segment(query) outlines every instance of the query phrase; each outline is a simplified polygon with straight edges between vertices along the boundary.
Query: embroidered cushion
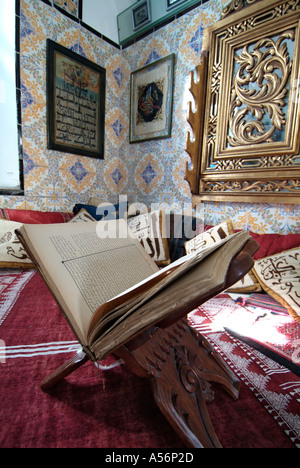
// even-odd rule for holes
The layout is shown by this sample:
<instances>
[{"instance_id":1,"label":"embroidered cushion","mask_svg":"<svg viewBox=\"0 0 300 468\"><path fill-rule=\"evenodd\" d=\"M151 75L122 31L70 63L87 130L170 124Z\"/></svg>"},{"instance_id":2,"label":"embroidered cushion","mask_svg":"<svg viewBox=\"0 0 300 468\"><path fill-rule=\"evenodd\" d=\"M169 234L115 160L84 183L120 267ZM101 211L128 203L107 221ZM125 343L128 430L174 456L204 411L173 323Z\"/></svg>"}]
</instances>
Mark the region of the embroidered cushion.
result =
<instances>
[{"instance_id":1,"label":"embroidered cushion","mask_svg":"<svg viewBox=\"0 0 300 468\"><path fill-rule=\"evenodd\" d=\"M282 304L296 320L300 321L300 248L296 248L271 256L255 261L254 271L263 289L272 297Z\"/></svg>"},{"instance_id":2,"label":"embroidered cushion","mask_svg":"<svg viewBox=\"0 0 300 468\"><path fill-rule=\"evenodd\" d=\"M300 246L300 234L288 234L284 235L278 234L258 234L250 231L251 236L259 243L260 247L256 254L254 255L254 259L256 260L260 259L292 249Z\"/></svg>"},{"instance_id":3,"label":"embroidered cushion","mask_svg":"<svg viewBox=\"0 0 300 468\"><path fill-rule=\"evenodd\" d=\"M88 204L76 204L73 209L74 216L75 215L84 208L95 220L99 221L104 219L106 220L110 220L122 218L126 215L128 206L127 201L121 201L120 203L114 204L106 202L98 205L97 206Z\"/></svg>"},{"instance_id":4,"label":"embroidered cushion","mask_svg":"<svg viewBox=\"0 0 300 468\"><path fill-rule=\"evenodd\" d=\"M231 220L227 220L227 221L211 228L198 235L194 238L189 241L185 244L186 253L189 254L194 252L199 251L210 245L219 241L233 234L234 232L234 228ZM252 271L250 271L244 278L230 288L229 291L235 293L244 293L257 292L261 291L261 287Z\"/></svg>"},{"instance_id":5,"label":"embroidered cushion","mask_svg":"<svg viewBox=\"0 0 300 468\"><path fill-rule=\"evenodd\" d=\"M71 213L57 212L45 212L32 210L0 209L0 267L5 268L36 268L27 253L15 234L15 229L19 228L24 224L41 224L64 223L72 220L73 216Z\"/></svg>"},{"instance_id":6,"label":"embroidered cushion","mask_svg":"<svg viewBox=\"0 0 300 468\"><path fill-rule=\"evenodd\" d=\"M157 265L162 266L170 264L169 250L166 235L166 223L165 214L163 210L158 210L152 212L131 217L127 222L130 229L139 240L142 245Z\"/></svg>"},{"instance_id":7,"label":"embroidered cushion","mask_svg":"<svg viewBox=\"0 0 300 468\"><path fill-rule=\"evenodd\" d=\"M85 222L96 221L85 209L81 209L69 222L70 223Z\"/></svg>"},{"instance_id":8,"label":"embroidered cushion","mask_svg":"<svg viewBox=\"0 0 300 468\"><path fill-rule=\"evenodd\" d=\"M204 248L213 244L233 234L234 230L233 225L231 219L225 222L211 228L199 234L192 239L185 243L186 254L191 254L191 253L200 251Z\"/></svg>"},{"instance_id":9,"label":"embroidered cushion","mask_svg":"<svg viewBox=\"0 0 300 468\"><path fill-rule=\"evenodd\" d=\"M0 267L5 268L33 268L35 267L21 243L15 234L15 229L19 229L22 225L22 223L0 219Z\"/></svg>"}]
</instances>

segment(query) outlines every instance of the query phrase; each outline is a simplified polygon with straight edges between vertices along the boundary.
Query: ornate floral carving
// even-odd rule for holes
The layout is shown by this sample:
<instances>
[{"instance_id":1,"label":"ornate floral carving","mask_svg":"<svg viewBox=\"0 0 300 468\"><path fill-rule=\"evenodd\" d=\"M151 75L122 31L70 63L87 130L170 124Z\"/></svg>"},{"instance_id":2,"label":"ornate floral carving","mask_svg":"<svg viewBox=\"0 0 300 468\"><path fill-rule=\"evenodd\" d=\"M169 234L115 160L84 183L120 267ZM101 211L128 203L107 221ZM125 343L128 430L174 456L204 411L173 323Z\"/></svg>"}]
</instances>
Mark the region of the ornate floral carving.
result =
<instances>
[{"instance_id":1,"label":"ornate floral carving","mask_svg":"<svg viewBox=\"0 0 300 468\"><path fill-rule=\"evenodd\" d=\"M260 168L264 168L287 167L300 165L299 156L300 155L283 155L285 156L280 156L262 157L260 160Z\"/></svg>"},{"instance_id":2,"label":"ornate floral carving","mask_svg":"<svg viewBox=\"0 0 300 468\"><path fill-rule=\"evenodd\" d=\"M229 119L229 126L233 136L228 136L228 141L231 146L248 145L274 141L272 137L276 129L281 131L285 123L285 117L283 109L286 104L285 99L288 92L287 86L291 71L292 64L286 44L284 39L294 39L294 30L288 30L275 41L271 38L265 38L258 41L254 47L253 53L249 51L249 47L244 47L241 55L234 58L240 66L235 77L232 89ZM267 131L262 121L266 114L271 125ZM254 116L255 120L249 120L250 113ZM253 89L253 84L258 87Z\"/></svg>"},{"instance_id":3,"label":"ornate floral carving","mask_svg":"<svg viewBox=\"0 0 300 468\"><path fill-rule=\"evenodd\" d=\"M200 376L206 372L204 361L199 354L193 356L191 352L186 346L176 346L174 350L175 357L175 361L177 368L177 370L181 383L187 392L192 393L196 393L201 389L206 401L212 401L214 398L214 392L210 384L203 378Z\"/></svg>"},{"instance_id":4,"label":"ornate floral carving","mask_svg":"<svg viewBox=\"0 0 300 468\"><path fill-rule=\"evenodd\" d=\"M273 193L282 193L287 192L292 193L299 194L300 190L300 180L294 180L272 181L268 182L264 181L258 181L245 180L241 181L208 181L202 182L203 190L206 192L220 192L220 193L229 191L232 192L241 192L248 193L246 192Z\"/></svg>"},{"instance_id":5,"label":"ornate floral carving","mask_svg":"<svg viewBox=\"0 0 300 468\"><path fill-rule=\"evenodd\" d=\"M222 14L222 18L224 18L230 14L238 11L242 9L245 5L255 3L261 0L245 0L247 1L241 0L232 0L223 10Z\"/></svg>"},{"instance_id":6,"label":"ornate floral carving","mask_svg":"<svg viewBox=\"0 0 300 468\"><path fill-rule=\"evenodd\" d=\"M251 161L251 163L246 159L243 158L225 159L214 162L210 168L212 172L220 171L225 171L240 170L249 168L262 169L270 169L274 168L279 167L283 168L288 167L300 166L300 159L299 155L284 155L282 156L265 156Z\"/></svg>"},{"instance_id":7,"label":"ornate floral carving","mask_svg":"<svg viewBox=\"0 0 300 468\"><path fill-rule=\"evenodd\" d=\"M211 94L218 94L220 91L220 83L222 71L222 68L221 63L215 63L213 67L212 74Z\"/></svg>"},{"instance_id":8,"label":"ornate floral carving","mask_svg":"<svg viewBox=\"0 0 300 468\"><path fill-rule=\"evenodd\" d=\"M193 88L199 87L198 94L202 97L200 87L205 95L205 100L195 101L195 108L199 111L196 117L189 122L194 132L194 144L187 149L192 159L192 165L187 174L193 195L193 201L198 204L201 200L232 201L300 203L300 156L299 152L300 138L300 102L299 98L300 42L300 0L271 0L258 2L257 0L234 0L227 8L222 22L212 26L204 32L203 53L208 56L207 79L200 80ZM229 14L240 10L239 14Z\"/></svg>"},{"instance_id":9,"label":"ornate floral carving","mask_svg":"<svg viewBox=\"0 0 300 468\"><path fill-rule=\"evenodd\" d=\"M233 0L222 10L222 19L225 18L231 14L237 12L241 10L245 7L252 4L260 2L262 0ZM298 6L298 0L290 0L274 8L274 17L283 15L292 10L296 10Z\"/></svg>"}]
</instances>

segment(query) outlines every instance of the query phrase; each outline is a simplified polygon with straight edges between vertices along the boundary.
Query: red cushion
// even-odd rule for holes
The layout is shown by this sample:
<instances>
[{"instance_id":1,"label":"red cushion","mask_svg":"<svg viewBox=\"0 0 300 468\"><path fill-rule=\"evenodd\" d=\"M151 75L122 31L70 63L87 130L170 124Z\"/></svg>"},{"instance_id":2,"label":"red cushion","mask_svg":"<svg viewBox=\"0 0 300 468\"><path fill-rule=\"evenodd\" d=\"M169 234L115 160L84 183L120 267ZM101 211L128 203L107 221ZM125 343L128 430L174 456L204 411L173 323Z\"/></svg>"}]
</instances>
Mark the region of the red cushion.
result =
<instances>
[{"instance_id":1,"label":"red cushion","mask_svg":"<svg viewBox=\"0 0 300 468\"><path fill-rule=\"evenodd\" d=\"M30 210L3 209L0 209L0 218L17 222L28 224L42 224L63 223L68 222L74 215L70 213L58 212L46 212Z\"/></svg>"},{"instance_id":2,"label":"red cushion","mask_svg":"<svg viewBox=\"0 0 300 468\"><path fill-rule=\"evenodd\" d=\"M293 248L300 247L300 234L289 234L285 235L277 234L258 234L250 231L251 236L257 241L260 246L259 250L256 253L253 257L256 260L264 258ZM210 225L208 227L206 224L205 230L214 227ZM236 233L240 230L235 230Z\"/></svg>"},{"instance_id":3,"label":"red cushion","mask_svg":"<svg viewBox=\"0 0 300 468\"><path fill-rule=\"evenodd\" d=\"M275 234L259 234L250 232L251 236L259 243L260 247L258 251L254 256L255 261L256 260L276 254L300 246L300 234L289 234L285 235Z\"/></svg>"}]
</instances>

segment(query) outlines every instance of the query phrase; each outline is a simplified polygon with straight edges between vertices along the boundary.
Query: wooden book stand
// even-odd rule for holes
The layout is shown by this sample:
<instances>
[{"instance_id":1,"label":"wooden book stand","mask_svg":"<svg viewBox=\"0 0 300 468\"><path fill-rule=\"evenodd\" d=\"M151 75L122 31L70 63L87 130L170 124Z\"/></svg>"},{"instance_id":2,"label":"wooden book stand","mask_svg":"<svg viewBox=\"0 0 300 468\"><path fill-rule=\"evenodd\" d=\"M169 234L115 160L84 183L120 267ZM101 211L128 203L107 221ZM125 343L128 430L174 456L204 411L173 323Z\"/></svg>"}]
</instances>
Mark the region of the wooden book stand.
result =
<instances>
[{"instance_id":1,"label":"wooden book stand","mask_svg":"<svg viewBox=\"0 0 300 468\"><path fill-rule=\"evenodd\" d=\"M226 286L222 290L199 297L185 307L179 309L167 319L148 329L116 350L114 354L121 358L127 367L138 376L150 379L155 401L160 410L181 438L187 447L196 448L222 448L210 420L206 404L214 399L214 394L211 383L220 384L234 399L238 399L240 384L236 377L218 354L214 350L203 336L192 331L184 317L205 302L233 285L245 276L253 266L253 261L252 257L259 247L255 241L250 240L243 249L232 261L227 276ZM42 382L41 387L43 391L47 391L90 359L83 351L75 356Z\"/></svg>"}]
</instances>

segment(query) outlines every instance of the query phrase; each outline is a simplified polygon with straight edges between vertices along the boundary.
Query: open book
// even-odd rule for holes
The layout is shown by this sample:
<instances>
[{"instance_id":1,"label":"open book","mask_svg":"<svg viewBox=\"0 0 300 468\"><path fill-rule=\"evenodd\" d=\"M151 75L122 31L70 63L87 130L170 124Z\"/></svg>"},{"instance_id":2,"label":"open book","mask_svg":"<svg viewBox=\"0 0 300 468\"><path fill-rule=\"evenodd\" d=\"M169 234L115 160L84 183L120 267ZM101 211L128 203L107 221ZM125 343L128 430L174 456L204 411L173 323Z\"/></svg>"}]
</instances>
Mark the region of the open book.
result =
<instances>
[{"instance_id":1,"label":"open book","mask_svg":"<svg viewBox=\"0 0 300 468\"><path fill-rule=\"evenodd\" d=\"M93 360L102 359L116 349L151 326L158 323L183 306L202 292L220 290L225 283L227 274L231 261L240 251L251 237L247 231L237 233L199 252L184 257L160 271L156 265L129 229L124 219L111 221L40 225L23 225L16 233L41 274L88 356ZM106 229L99 230L99 226Z\"/></svg>"}]
</instances>

